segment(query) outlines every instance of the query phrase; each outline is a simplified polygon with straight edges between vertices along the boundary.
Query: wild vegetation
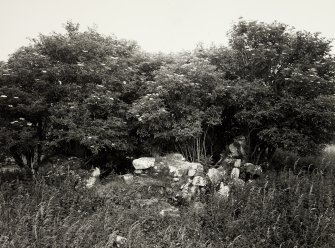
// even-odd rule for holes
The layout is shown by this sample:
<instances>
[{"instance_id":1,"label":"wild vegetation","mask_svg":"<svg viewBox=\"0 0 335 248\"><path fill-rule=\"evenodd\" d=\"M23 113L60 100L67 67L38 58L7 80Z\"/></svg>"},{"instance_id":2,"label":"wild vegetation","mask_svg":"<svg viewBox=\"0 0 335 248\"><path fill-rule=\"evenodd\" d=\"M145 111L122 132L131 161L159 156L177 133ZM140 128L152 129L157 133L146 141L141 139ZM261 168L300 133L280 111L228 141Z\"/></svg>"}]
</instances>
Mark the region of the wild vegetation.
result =
<instances>
[{"instance_id":1,"label":"wild vegetation","mask_svg":"<svg viewBox=\"0 0 335 248\"><path fill-rule=\"evenodd\" d=\"M32 40L31 45L19 49L5 62L0 62L0 162L12 158L18 166L34 176L11 182L0 180L0 244L4 247L114 247L108 241L112 234L119 233L127 238L127 247L332 247L335 242L335 190L333 166L335 161L333 155L320 155L326 146L334 142L335 126L335 61L331 51L331 42L317 34L296 30L282 23L270 24L240 20L232 28L229 34L229 46L197 47L194 51L175 54L150 54L141 50L135 42L102 35L92 28L80 32L79 25L70 22L65 25L66 32L40 36ZM181 218L171 218L155 215L149 208L136 205L135 199L145 197L169 198L169 193L150 187L131 188L115 175L111 177L116 183L109 189L114 193L108 199L83 186L78 174L81 169L50 161L59 156L76 156L82 160L81 168L101 167L104 171L118 173L129 170L131 158L147 155L152 156L180 151L188 160L202 163L209 168L215 164L236 136L245 136L247 161L257 164L268 162L270 166L261 178L243 188L234 187L228 201L220 201L210 192L198 200L206 204L206 210L197 214L191 206L181 206ZM55 172L55 165L61 172Z\"/></svg>"},{"instance_id":2,"label":"wild vegetation","mask_svg":"<svg viewBox=\"0 0 335 248\"><path fill-rule=\"evenodd\" d=\"M315 170L311 172L287 170L279 173L269 173L254 183L242 188L234 188L227 202L215 199L211 193L200 199L207 207L200 214L193 206L180 206L180 218L161 217L152 206L139 205L137 202L143 199L155 197L160 198L169 198L168 191L159 192L158 188L145 186L135 188L126 184L116 176L110 180L114 183L108 187L111 193L108 198L101 198L93 190L75 186L76 176L68 172L61 181L57 175L53 179L42 179L33 184L11 183L2 183L0 194L0 246L5 247L113 247L109 241L114 233L127 238L127 247L267 247L333 247L335 240L335 194L334 173L325 173Z\"/></svg>"}]
</instances>

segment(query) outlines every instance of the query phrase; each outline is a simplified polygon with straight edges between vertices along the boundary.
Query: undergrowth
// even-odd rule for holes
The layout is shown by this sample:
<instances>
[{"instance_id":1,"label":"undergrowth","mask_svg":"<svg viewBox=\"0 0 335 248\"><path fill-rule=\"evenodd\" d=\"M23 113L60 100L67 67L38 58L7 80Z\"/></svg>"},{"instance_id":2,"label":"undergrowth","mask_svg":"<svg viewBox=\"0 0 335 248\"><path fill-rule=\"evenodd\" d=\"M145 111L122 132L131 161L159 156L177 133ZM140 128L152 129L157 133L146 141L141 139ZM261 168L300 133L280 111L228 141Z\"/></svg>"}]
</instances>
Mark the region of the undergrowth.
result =
<instances>
[{"instance_id":1,"label":"undergrowth","mask_svg":"<svg viewBox=\"0 0 335 248\"><path fill-rule=\"evenodd\" d=\"M41 178L32 183L14 182L1 184L0 193L0 247L107 247L109 236L115 232L127 238L127 247L242 247L335 247L335 190L334 175L330 173L285 170L278 172L268 172L260 179L248 184L243 188L233 188L228 201L221 201L209 195L202 200L206 205L206 211L201 214L196 214L187 206L181 206L181 218L162 217L152 208L131 204L132 198L163 197L162 192L150 191L144 186L138 189L140 196L136 196L129 186L115 179L111 197L103 198L99 197L95 190L79 186L73 175L68 175L62 182L56 184Z\"/></svg>"}]
</instances>

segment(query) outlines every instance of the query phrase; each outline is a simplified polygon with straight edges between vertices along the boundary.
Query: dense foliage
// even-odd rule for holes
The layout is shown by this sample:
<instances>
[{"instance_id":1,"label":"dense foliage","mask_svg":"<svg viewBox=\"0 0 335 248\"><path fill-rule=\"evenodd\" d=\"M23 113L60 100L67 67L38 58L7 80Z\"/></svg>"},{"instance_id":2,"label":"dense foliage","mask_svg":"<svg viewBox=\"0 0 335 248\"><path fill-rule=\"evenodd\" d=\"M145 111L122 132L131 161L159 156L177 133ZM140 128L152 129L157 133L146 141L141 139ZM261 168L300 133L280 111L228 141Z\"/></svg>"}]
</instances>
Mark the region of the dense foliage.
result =
<instances>
[{"instance_id":1,"label":"dense foliage","mask_svg":"<svg viewBox=\"0 0 335 248\"><path fill-rule=\"evenodd\" d=\"M6 63L0 63L0 152L13 157L20 166L37 170L45 155L79 147L82 155L88 158L110 154L124 157L146 153L160 153L179 150L191 160L199 160L207 156L218 155L237 135L244 135L247 140L248 159L253 162L269 159L277 148L293 151L300 154L315 153L334 140L335 127L334 80L334 56L330 53L331 43L318 34L296 31L288 26L280 23L267 24L240 20L230 29L230 46L204 48L200 46L193 51L174 55L154 55L145 53L133 42L102 35L93 29L81 32L78 24L66 23L66 34L39 35L30 46L19 48Z\"/></svg>"}]
</instances>

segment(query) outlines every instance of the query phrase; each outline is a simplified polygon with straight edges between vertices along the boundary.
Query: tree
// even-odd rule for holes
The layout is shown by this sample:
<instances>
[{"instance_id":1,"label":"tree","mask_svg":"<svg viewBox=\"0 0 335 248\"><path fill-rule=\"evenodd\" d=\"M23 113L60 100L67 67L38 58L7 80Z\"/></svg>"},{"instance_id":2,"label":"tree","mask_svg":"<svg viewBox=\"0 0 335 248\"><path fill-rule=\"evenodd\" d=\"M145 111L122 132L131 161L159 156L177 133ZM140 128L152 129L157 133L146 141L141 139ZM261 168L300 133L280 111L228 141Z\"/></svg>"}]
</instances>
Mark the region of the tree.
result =
<instances>
[{"instance_id":1,"label":"tree","mask_svg":"<svg viewBox=\"0 0 335 248\"><path fill-rule=\"evenodd\" d=\"M334 114L334 96L335 91L334 76L334 57L330 54L331 42L323 38L319 34L297 31L284 24L276 23L268 24L256 22L247 22L242 20L234 25L230 33L230 42L231 50L212 48L207 53L208 59L233 80L232 94L237 100L235 102L234 125L238 133L243 134L247 137L249 146L249 159L254 161L265 157L266 150L269 156L278 148L295 151L301 154L317 153L327 144L334 140L335 123ZM226 63L230 63L230 66L222 67ZM222 60L215 59L221 56Z\"/></svg>"},{"instance_id":2,"label":"tree","mask_svg":"<svg viewBox=\"0 0 335 248\"><path fill-rule=\"evenodd\" d=\"M135 43L102 36L92 29L84 32L79 32L79 26L68 22L66 26L67 34L40 35L29 47L22 48L12 55L7 65L3 66L0 93L8 97L1 99L0 105L6 113L1 132L2 148L15 157L19 165L31 167L32 164L39 166L43 147L45 152L57 148L68 142L73 141L80 143L93 154L110 149L121 151L127 151L134 148L133 139L129 134L132 125L127 121L127 107L133 100L140 86L141 78L136 67L143 60L142 55ZM28 163L23 163L22 159L24 155ZM17 103L11 103L13 96ZM22 124L23 119L28 122ZM23 124L29 126L23 128Z\"/></svg>"},{"instance_id":3,"label":"tree","mask_svg":"<svg viewBox=\"0 0 335 248\"><path fill-rule=\"evenodd\" d=\"M58 85L55 82L55 75L54 71L47 72L52 62L45 56L39 55L37 50L33 46L22 48L12 55L8 62L2 66L1 70L0 85L0 91L1 97L0 102L1 114L1 129L0 134L1 150L6 153L12 155L21 167L30 168L36 170L42 159L42 148L46 138L48 127L48 119L50 115L49 108L52 103L58 100L62 92Z\"/></svg>"},{"instance_id":4,"label":"tree","mask_svg":"<svg viewBox=\"0 0 335 248\"><path fill-rule=\"evenodd\" d=\"M219 79L219 73L215 71L215 67L209 64L207 60L195 57L193 54L180 54L175 57L172 63L164 64L155 73L154 81L147 81L146 94L134 102L130 112L138 121L138 135L148 141L150 147L165 149L176 149L183 152L190 160L200 160L200 156L205 156L207 148L206 137L209 129L220 122L220 117L221 107L213 104L215 100L216 96L214 91Z\"/></svg>"},{"instance_id":5,"label":"tree","mask_svg":"<svg viewBox=\"0 0 335 248\"><path fill-rule=\"evenodd\" d=\"M244 135L247 139L249 161L256 162L270 158L277 148L294 151L300 154L317 153L323 146L334 140L335 129L334 78L334 57L330 53L331 43L317 34L297 31L281 23L268 24L241 20L234 25L230 33L230 46L204 48L199 46L191 53L182 53L175 55L153 55L144 52L133 42L102 35L92 28L81 32L78 24L66 23L66 34L39 35L30 46L20 48L6 63L0 63L0 150L14 157L20 166L36 170L41 163L43 155L76 144L83 148L88 158L111 154L117 154L124 157L129 155L159 152L180 151L191 160L199 160L209 154L217 153L237 136Z\"/></svg>"}]
</instances>

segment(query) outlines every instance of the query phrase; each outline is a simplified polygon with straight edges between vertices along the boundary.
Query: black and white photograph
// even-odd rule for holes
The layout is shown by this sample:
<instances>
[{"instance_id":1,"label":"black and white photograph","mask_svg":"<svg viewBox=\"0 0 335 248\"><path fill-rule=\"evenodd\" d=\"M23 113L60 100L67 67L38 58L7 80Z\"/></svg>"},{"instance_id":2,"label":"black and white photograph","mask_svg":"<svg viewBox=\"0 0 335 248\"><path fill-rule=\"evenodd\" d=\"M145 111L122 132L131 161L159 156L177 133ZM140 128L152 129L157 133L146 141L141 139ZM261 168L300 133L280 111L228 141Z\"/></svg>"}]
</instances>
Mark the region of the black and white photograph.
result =
<instances>
[{"instance_id":1,"label":"black and white photograph","mask_svg":"<svg viewBox=\"0 0 335 248\"><path fill-rule=\"evenodd\" d=\"M0 0L0 248L335 248L335 0L108 0Z\"/></svg>"}]
</instances>

